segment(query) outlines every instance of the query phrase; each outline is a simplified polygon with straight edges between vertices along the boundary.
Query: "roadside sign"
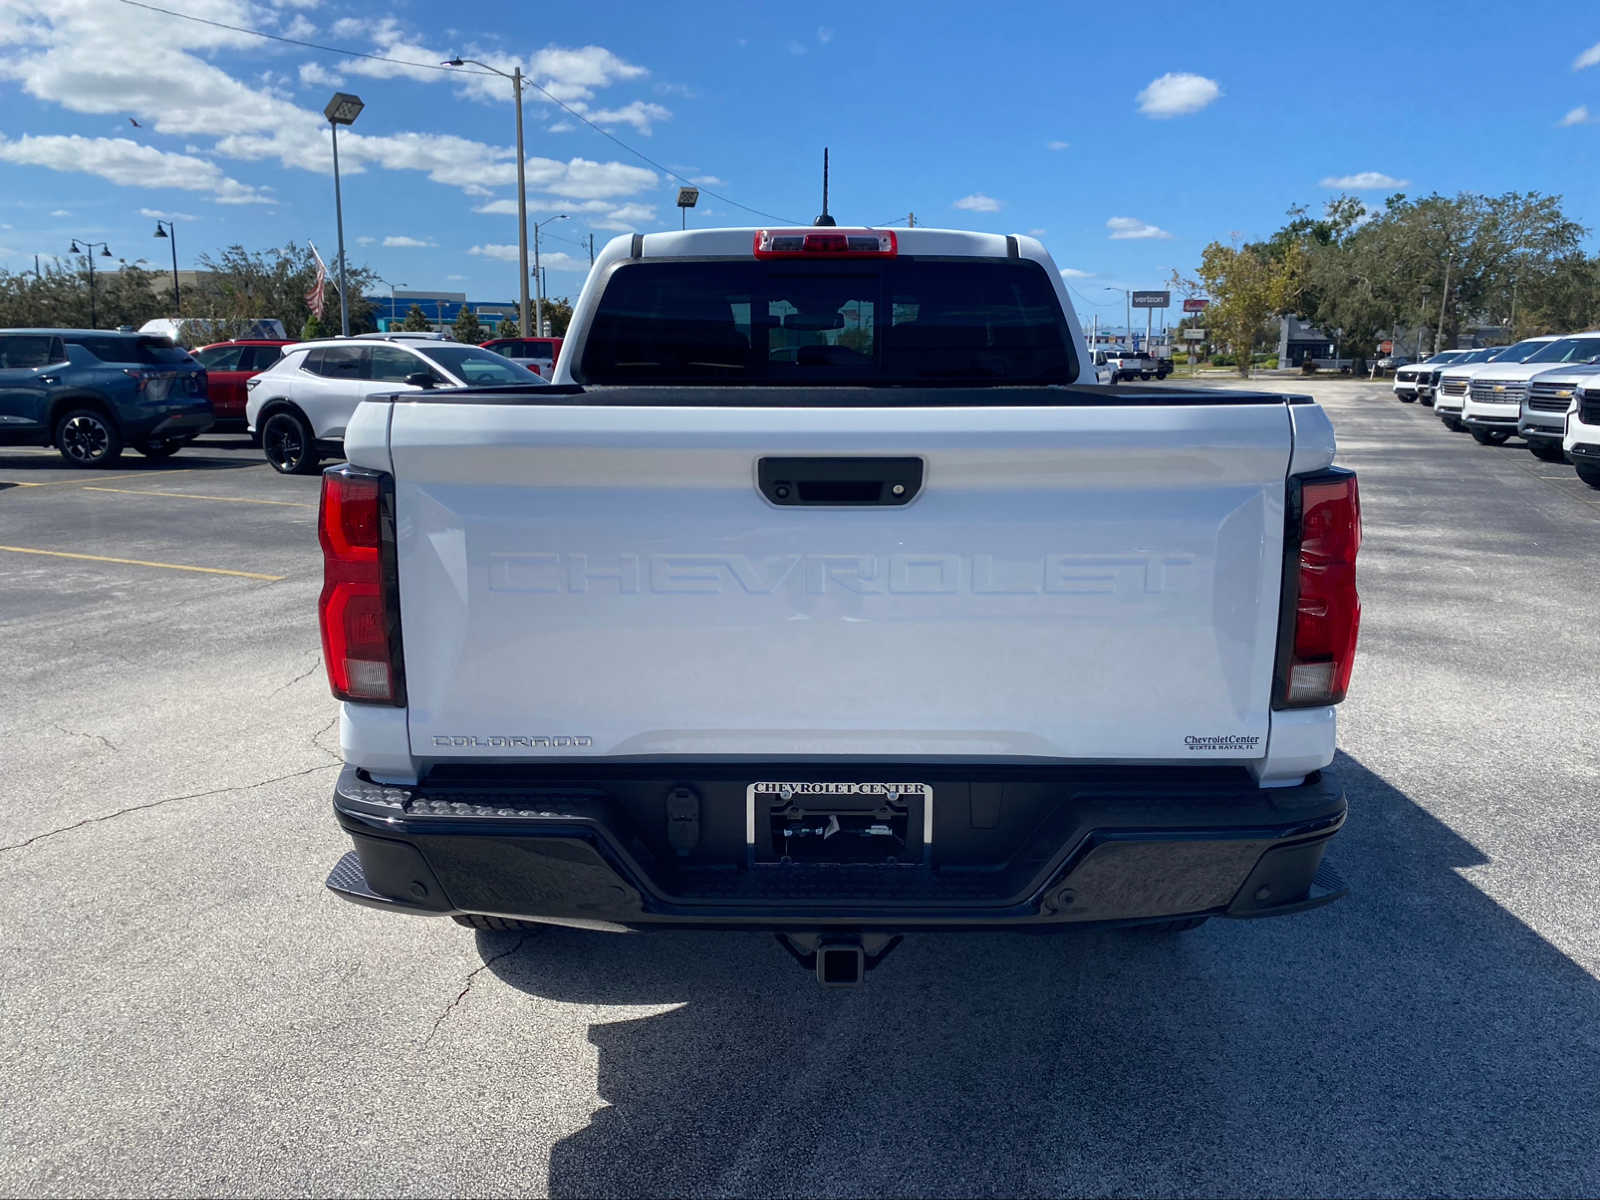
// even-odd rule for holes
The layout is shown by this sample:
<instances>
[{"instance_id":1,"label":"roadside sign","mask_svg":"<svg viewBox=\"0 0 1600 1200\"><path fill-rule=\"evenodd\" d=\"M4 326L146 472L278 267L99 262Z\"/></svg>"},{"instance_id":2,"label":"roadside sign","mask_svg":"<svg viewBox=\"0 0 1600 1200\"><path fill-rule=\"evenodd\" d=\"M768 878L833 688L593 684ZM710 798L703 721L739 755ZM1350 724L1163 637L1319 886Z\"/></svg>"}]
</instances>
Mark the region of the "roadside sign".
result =
<instances>
[{"instance_id":1,"label":"roadside sign","mask_svg":"<svg viewBox=\"0 0 1600 1200\"><path fill-rule=\"evenodd\" d=\"M1385 340L1380 343L1378 349L1381 354L1391 354L1393 350L1393 342L1389 340Z\"/></svg>"},{"instance_id":2,"label":"roadside sign","mask_svg":"<svg viewBox=\"0 0 1600 1200\"><path fill-rule=\"evenodd\" d=\"M1191 298L1184 300L1182 308L1184 313L1196 313L1204 311L1209 303L1209 298Z\"/></svg>"},{"instance_id":3,"label":"roadside sign","mask_svg":"<svg viewBox=\"0 0 1600 1200\"><path fill-rule=\"evenodd\" d=\"M1203 341L1206 337L1207 331L1202 328L1190 328L1183 331L1183 336L1186 341Z\"/></svg>"},{"instance_id":4,"label":"roadside sign","mask_svg":"<svg viewBox=\"0 0 1600 1200\"><path fill-rule=\"evenodd\" d=\"M1170 291L1132 291L1131 296L1131 307L1136 308L1164 309L1170 305Z\"/></svg>"}]
</instances>

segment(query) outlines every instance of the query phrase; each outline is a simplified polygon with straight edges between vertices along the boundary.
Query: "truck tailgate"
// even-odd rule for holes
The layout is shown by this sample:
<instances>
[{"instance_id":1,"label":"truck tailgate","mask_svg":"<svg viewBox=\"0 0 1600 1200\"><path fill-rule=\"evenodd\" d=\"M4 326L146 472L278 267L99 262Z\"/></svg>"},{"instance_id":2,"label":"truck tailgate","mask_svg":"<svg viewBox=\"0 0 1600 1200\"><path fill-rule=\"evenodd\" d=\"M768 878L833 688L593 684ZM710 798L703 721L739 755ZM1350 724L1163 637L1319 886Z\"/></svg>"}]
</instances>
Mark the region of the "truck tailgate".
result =
<instances>
[{"instance_id":1,"label":"truck tailgate","mask_svg":"<svg viewBox=\"0 0 1600 1200\"><path fill-rule=\"evenodd\" d=\"M418 758L522 760L613 756L953 756L1171 762L1258 759L1265 751L1279 610L1286 478L1293 436L1284 403L977 407L644 407L543 403L478 403L464 396L393 404L390 432L410 742ZM775 506L757 488L758 459L788 457L913 457L925 468L919 494L902 506Z\"/></svg>"}]
</instances>

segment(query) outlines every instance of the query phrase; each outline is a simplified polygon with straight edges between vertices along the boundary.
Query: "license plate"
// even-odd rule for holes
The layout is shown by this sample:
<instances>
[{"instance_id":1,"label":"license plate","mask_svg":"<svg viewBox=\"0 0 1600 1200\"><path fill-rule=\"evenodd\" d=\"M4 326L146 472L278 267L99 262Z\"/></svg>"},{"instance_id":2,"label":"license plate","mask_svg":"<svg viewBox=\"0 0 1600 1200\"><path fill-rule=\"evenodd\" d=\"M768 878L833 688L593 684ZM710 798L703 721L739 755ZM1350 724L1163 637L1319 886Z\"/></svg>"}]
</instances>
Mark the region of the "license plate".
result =
<instances>
[{"instance_id":1,"label":"license plate","mask_svg":"<svg viewBox=\"0 0 1600 1200\"><path fill-rule=\"evenodd\" d=\"M789 841L821 844L837 837L869 847L875 838L912 852L914 861L924 858L933 836L933 788L919 782L778 780L754 782L747 786L746 825L747 843L757 861L770 855L787 857L781 847ZM903 861L903 853L893 856Z\"/></svg>"}]
</instances>

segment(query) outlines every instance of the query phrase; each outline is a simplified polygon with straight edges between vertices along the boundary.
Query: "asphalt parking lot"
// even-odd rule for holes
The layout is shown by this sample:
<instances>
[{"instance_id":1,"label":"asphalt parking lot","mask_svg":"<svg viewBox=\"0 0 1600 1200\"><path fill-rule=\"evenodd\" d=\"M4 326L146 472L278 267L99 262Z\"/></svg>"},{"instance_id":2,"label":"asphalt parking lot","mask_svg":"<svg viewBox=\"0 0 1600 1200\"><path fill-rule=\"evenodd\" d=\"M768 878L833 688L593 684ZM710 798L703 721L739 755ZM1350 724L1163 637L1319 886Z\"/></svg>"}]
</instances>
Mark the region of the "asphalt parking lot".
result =
<instances>
[{"instance_id":1,"label":"asphalt parking lot","mask_svg":"<svg viewBox=\"0 0 1600 1200\"><path fill-rule=\"evenodd\" d=\"M1368 382L1273 380L1263 386L1317 392L1334 415L1344 463L1360 470L1365 518L1362 647L1340 731L1351 818L1330 851L1355 891L1335 906L1291 919L1212 923L1189 935L913 937L856 991L823 992L764 935L487 934L355 908L324 891L323 876L347 846L328 812L338 746L317 637L316 479L277 477L240 438L211 437L162 464L128 455L114 471L68 471L52 452L0 448L0 740L0 1193L56 1194L1409 1195L1600 1194L1600 758L1595 739L1600 630L1600 494L1513 444L1484 448Z\"/></svg>"}]
</instances>

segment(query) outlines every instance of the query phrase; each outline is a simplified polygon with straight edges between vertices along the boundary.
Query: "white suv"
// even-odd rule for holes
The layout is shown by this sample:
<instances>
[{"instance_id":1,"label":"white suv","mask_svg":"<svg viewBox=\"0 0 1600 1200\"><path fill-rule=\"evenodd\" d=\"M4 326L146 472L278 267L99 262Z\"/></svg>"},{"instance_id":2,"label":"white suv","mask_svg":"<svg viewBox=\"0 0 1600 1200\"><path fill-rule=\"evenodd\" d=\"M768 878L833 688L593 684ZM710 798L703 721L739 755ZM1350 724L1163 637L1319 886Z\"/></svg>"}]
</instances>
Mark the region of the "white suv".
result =
<instances>
[{"instance_id":1,"label":"white suv","mask_svg":"<svg viewBox=\"0 0 1600 1200\"><path fill-rule=\"evenodd\" d=\"M1466 427L1462 422L1463 412L1472 379L1489 364L1520 363L1543 348L1545 344L1556 339L1551 336L1525 340L1512 345L1476 351L1443 370L1435 393L1434 411L1446 427L1456 432L1464 431Z\"/></svg>"},{"instance_id":2,"label":"white suv","mask_svg":"<svg viewBox=\"0 0 1600 1200\"><path fill-rule=\"evenodd\" d=\"M247 381L246 425L274 469L283 474L313 474L324 452L341 453L345 428L361 401L370 395L438 387L546 385L547 380L491 351L450 341L402 335L312 341L286 347L282 358L271 368Z\"/></svg>"},{"instance_id":3,"label":"white suv","mask_svg":"<svg viewBox=\"0 0 1600 1200\"><path fill-rule=\"evenodd\" d=\"M1560 365L1592 362L1600 357L1600 331L1583 335L1549 336L1528 340L1542 344L1519 362L1509 354L1484 367L1472 376L1463 405L1461 420L1476 441L1485 445L1502 443L1517 432L1524 399L1532 379Z\"/></svg>"},{"instance_id":4,"label":"white suv","mask_svg":"<svg viewBox=\"0 0 1600 1200\"><path fill-rule=\"evenodd\" d=\"M1589 486L1600 489L1600 386L1595 386L1600 380L1592 379L1576 390L1565 418L1565 431L1562 443L1565 453L1575 466L1578 476Z\"/></svg>"}]
</instances>

